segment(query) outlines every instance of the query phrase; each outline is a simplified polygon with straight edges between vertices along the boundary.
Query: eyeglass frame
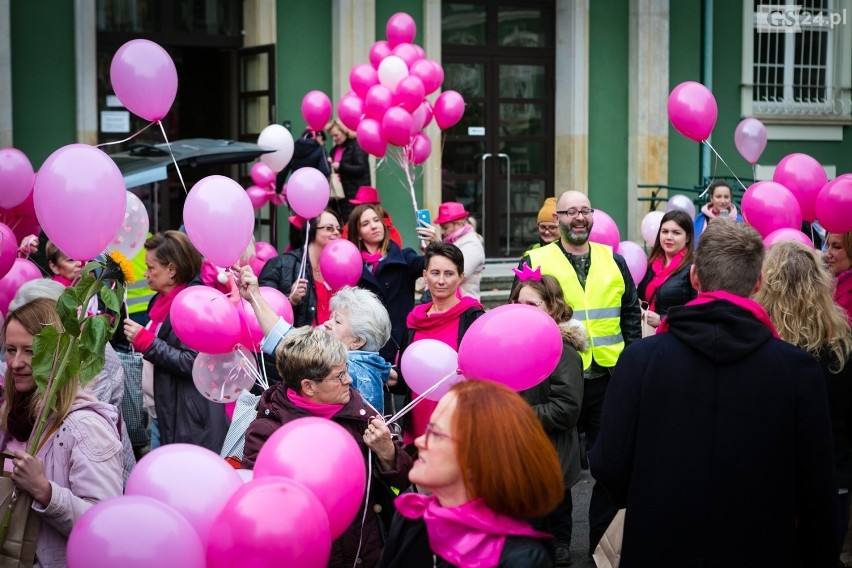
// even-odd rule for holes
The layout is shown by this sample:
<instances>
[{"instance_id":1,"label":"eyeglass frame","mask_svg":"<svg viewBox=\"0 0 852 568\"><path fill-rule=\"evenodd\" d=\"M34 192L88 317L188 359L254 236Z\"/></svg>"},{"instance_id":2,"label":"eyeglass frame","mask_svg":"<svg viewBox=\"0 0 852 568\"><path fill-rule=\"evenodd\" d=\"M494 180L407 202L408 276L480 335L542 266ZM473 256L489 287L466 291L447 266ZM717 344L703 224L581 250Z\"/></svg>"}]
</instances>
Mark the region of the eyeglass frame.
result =
<instances>
[{"instance_id":1,"label":"eyeglass frame","mask_svg":"<svg viewBox=\"0 0 852 568\"><path fill-rule=\"evenodd\" d=\"M337 226L328 224L330 225L319 225L316 227L317 231L326 231L332 233L342 233L342 227L338 225Z\"/></svg>"},{"instance_id":2,"label":"eyeglass frame","mask_svg":"<svg viewBox=\"0 0 852 568\"><path fill-rule=\"evenodd\" d=\"M342 371L342 379L339 375L336 377L325 377L318 379L309 378L309 380L316 382L333 381L338 381L342 386L346 384L344 382L348 376L349 378L348 367Z\"/></svg>"},{"instance_id":3,"label":"eyeglass frame","mask_svg":"<svg viewBox=\"0 0 852 568\"><path fill-rule=\"evenodd\" d=\"M558 214L564 215L570 218L575 218L579 215L583 215L585 217L589 217L593 215L595 211L595 208L580 209L572 207L566 210L559 210L555 212Z\"/></svg>"},{"instance_id":4,"label":"eyeglass frame","mask_svg":"<svg viewBox=\"0 0 852 568\"><path fill-rule=\"evenodd\" d=\"M541 224L537 224L537 229L539 232L554 233L559 233L559 225L555 224L548 226Z\"/></svg>"},{"instance_id":5,"label":"eyeglass frame","mask_svg":"<svg viewBox=\"0 0 852 568\"><path fill-rule=\"evenodd\" d=\"M528 301L512 300L511 304L516 304L525 305L538 308L539 307L543 304L544 304L544 300L532 301Z\"/></svg>"},{"instance_id":6,"label":"eyeglass frame","mask_svg":"<svg viewBox=\"0 0 852 568\"><path fill-rule=\"evenodd\" d=\"M430 436L434 436L440 439L446 439L452 441L457 441L457 439L449 434L443 433L434 429L432 423L428 423L424 430L424 441L423 445L424 449L429 450L429 440Z\"/></svg>"}]
</instances>

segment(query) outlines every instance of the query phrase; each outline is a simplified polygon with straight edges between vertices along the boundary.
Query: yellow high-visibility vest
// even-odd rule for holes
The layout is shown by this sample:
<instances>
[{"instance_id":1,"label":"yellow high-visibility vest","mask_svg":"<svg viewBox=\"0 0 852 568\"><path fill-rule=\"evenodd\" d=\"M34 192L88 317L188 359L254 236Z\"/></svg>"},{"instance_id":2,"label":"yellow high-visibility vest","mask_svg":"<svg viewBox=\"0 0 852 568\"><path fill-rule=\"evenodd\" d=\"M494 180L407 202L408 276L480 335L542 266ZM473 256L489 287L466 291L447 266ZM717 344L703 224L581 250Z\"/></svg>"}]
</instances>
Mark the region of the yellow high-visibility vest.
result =
<instances>
[{"instance_id":1,"label":"yellow high-visibility vest","mask_svg":"<svg viewBox=\"0 0 852 568\"><path fill-rule=\"evenodd\" d=\"M144 276L146 270L145 257L146 249L142 248L131 261L136 279L135 283L127 285L127 299L128 315L147 311L149 303L155 294L153 290L148 286L147 281ZM148 238L152 235L149 233Z\"/></svg>"}]
</instances>

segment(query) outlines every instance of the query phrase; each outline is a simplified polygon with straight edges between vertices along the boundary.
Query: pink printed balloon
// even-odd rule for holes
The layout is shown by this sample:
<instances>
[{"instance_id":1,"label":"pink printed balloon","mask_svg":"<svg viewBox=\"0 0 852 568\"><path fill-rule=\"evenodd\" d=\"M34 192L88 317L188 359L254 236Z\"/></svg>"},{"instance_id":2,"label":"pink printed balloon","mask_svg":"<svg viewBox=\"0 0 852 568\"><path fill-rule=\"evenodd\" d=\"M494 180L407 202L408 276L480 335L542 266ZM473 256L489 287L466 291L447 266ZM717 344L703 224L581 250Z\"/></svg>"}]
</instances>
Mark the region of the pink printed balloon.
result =
<instances>
[{"instance_id":1,"label":"pink printed balloon","mask_svg":"<svg viewBox=\"0 0 852 568\"><path fill-rule=\"evenodd\" d=\"M375 85L370 88L364 101L364 112L367 116L376 120L381 121L385 113L393 104L393 92L383 85Z\"/></svg>"},{"instance_id":2,"label":"pink printed balloon","mask_svg":"<svg viewBox=\"0 0 852 568\"><path fill-rule=\"evenodd\" d=\"M261 326L251 305L242 298L238 310L241 322L241 338L240 343L254 352L258 352L264 336ZM261 286L259 290L261 295L275 314L281 317L291 325L294 321L294 316L292 306L286 296L278 290L271 287Z\"/></svg>"},{"instance_id":3,"label":"pink printed balloon","mask_svg":"<svg viewBox=\"0 0 852 568\"><path fill-rule=\"evenodd\" d=\"M169 565L185 568L206 568L204 545L190 523L173 507L149 497L137 495L124 495L101 501L90 508L77 520L69 536L67 546L67 568L148 568L162 565L166 558Z\"/></svg>"},{"instance_id":4,"label":"pink printed balloon","mask_svg":"<svg viewBox=\"0 0 852 568\"><path fill-rule=\"evenodd\" d=\"M797 229L787 228L782 228L774 231L766 236L763 241L767 249L777 242L786 241L793 241L801 243L813 248L813 243L811 239L801 231Z\"/></svg>"},{"instance_id":5,"label":"pink printed balloon","mask_svg":"<svg viewBox=\"0 0 852 568\"><path fill-rule=\"evenodd\" d=\"M253 163L250 172L250 176L254 184L260 187L265 187L274 184L276 180L276 173L266 164L260 161Z\"/></svg>"},{"instance_id":6,"label":"pink printed balloon","mask_svg":"<svg viewBox=\"0 0 852 568\"><path fill-rule=\"evenodd\" d=\"M463 97L456 91L449 90L442 93L435 102L433 106L434 119L441 130L446 130L460 121L464 113L465 105Z\"/></svg>"},{"instance_id":7,"label":"pink printed balloon","mask_svg":"<svg viewBox=\"0 0 852 568\"><path fill-rule=\"evenodd\" d=\"M21 151L15 148L9 147L0 149L0 189L0 208L9 209L19 205L26 200L33 190L34 176L33 168L27 156Z\"/></svg>"},{"instance_id":8,"label":"pink printed balloon","mask_svg":"<svg viewBox=\"0 0 852 568\"><path fill-rule=\"evenodd\" d=\"M261 209L269 203L275 192L272 192L267 189L254 185L246 188L246 194L249 199L251 204L254 209Z\"/></svg>"},{"instance_id":9,"label":"pink printed balloon","mask_svg":"<svg viewBox=\"0 0 852 568\"><path fill-rule=\"evenodd\" d=\"M397 89L393 99L396 105L411 113L415 111L420 107L424 100L425 90L422 80L414 76L410 75L401 80L397 86Z\"/></svg>"},{"instance_id":10,"label":"pink printed balloon","mask_svg":"<svg viewBox=\"0 0 852 568\"><path fill-rule=\"evenodd\" d=\"M170 309L170 319L173 329L180 340L190 348L203 353L221 354L230 352L240 340L240 320L235 306L222 292L207 286L190 286L178 293L174 299Z\"/></svg>"},{"instance_id":11,"label":"pink printed balloon","mask_svg":"<svg viewBox=\"0 0 852 568\"><path fill-rule=\"evenodd\" d=\"M752 165L756 164L766 147L768 138L766 129L763 123L757 119L753 118L746 118L739 123L735 130L734 138L736 148L746 161Z\"/></svg>"},{"instance_id":12,"label":"pink printed balloon","mask_svg":"<svg viewBox=\"0 0 852 568\"><path fill-rule=\"evenodd\" d=\"M844 233L852 231L852 174L845 174L825 184L819 193L815 205L816 217L820 224L828 231L832 233Z\"/></svg>"},{"instance_id":13,"label":"pink printed balloon","mask_svg":"<svg viewBox=\"0 0 852 568\"><path fill-rule=\"evenodd\" d=\"M825 171L819 162L811 156L801 153L794 153L786 156L778 163L773 174L773 180L790 190L796 198L800 205L803 219L812 223L816 217L815 205L817 196L822 188L828 181Z\"/></svg>"},{"instance_id":14,"label":"pink printed balloon","mask_svg":"<svg viewBox=\"0 0 852 568\"><path fill-rule=\"evenodd\" d=\"M346 286L355 286L361 277L363 266L363 260L357 247L350 241L346 239L337 239L328 243L321 253L319 261L321 273L326 282L334 291Z\"/></svg>"},{"instance_id":15,"label":"pink printed balloon","mask_svg":"<svg viewBox=\"0 0 852 568\"><path fill-rule=\"evenodd\" d=\"M589 237L589 241L606 245L611 247L614 251L618 248L620 241L620 235L618 227L614 220L610 216L600 209L596 209L593 214L594 222Z\"/></svg>"},{"instance_id":16,"label":"pink printed balloon","mask_svg":"<svg viewBox=\"0 0 852 568\"><path fill-rule=\"evenodd\" d=\"M329 521L318 497L301 483L280 477L258 477L256 469L254 478L247 482L228 499L221 513L214 519L207 551L207 568L279 568L285 566L304 568L325 568L329 562L332 536L329 529ZM350 472L340 476L345 479Z\"/></svg>"},{"instance_id":17,"label":"pink printed balloon","mask_svg":"<svg viewBox=\"0 0 852 568\"><path fill-rule=\"evenodd\" d=\"M453 375L425 397L430 400L437 401L449 390L452 385L466 379L458 371L458 353L447 344L434 339L423 339L412 342L404 351L400 362L402 374L406 383L414 392L419 394L426 391L448 375Z\"/></svg>"},{"instance_id":18,"label":"pink printed balloon","mask_svg":"<svg viewBox=\"0 0 852 568\"><path fill-rule=\"evenodd\" d=\"M718 114L718 108L714 96L706 86L693 81L688 81L675 86L668 98L667 110L670 121L675 129L684 136L697 142L701 142L707 139L715 126Z\"/></svg>"},{"instance_id":19,"label":"pink printed balloon","mask_svg":"<svg viewBox=\"0 0 852 568\"><path fill-rule=\"evenodd\" d=\"M408 13L400 12L390 16L386 25L386 36L388 40L388 45L392 48L400 44L413 42L416 36L417 28L415 21Z\"/></svg>"},{"instance_id":20,"label":"pink printed balloon","mask_svg":"<svg viewBox=\"0 0 852 568\"><path fill-rule=\"evenodd\" d=\"M239 184L232 179L219 175L213 175L203 178L194 185L187 196L184 205L183 217L187 235L192 243L204 257L221 267L229 267L236 263L243 254L253 235L255 218L251 199Z\"/></svg>"},{"instance_id":21,"label":"pink printed balloon","mask_svg":"<svg viewBox=\"0 0 852 568\"><path fill-rule=\"evenodd\" d=\"M490 380L499 382L517 391L525 390L539 383L552 373L559 361L562 351L562 338L558 326L548 314L537 308L520 304L509 304L492 309L476 320L467 331L459 347L459 369L468 380ZM495 353L513 353L511 358L494 357Z\"/></svg>"},{"instance_id":22,"label":"pink printed balloon","mask_svg":"<svg viewBox=\"0 0 852 568\"><path fill-rule=\"evenodd\" d=\"M382 129L380 123L373 119L369 118L364 118L357 128L356 135L359 144L363 150L370 154L380 158L385 156L387 145L387 141L383 138Z\"/></svg>"},{"instance_id":23,"label":"pink printed balloon","mask_svg":"<svg viewBox=\"0 0 852 568\"><path fill-rule=\"evenodd\" d=\"M197 390L207 399L217 403L224 403L234 402L244 390L251 390L255 383L254 376L257 372L254 355L246 349L238 348L230 352L219 354L199 353L194 362L192 372L193 382Z\"/></svg>"},{"instance_id":24,"label":"pink printed balloon","mask_svg":"<svg viewBox=\"0 0 852 568\"><path fill-rule=\"evenodd\" d=\"M426 161L431 153L431 140L424 134L420 133L413 137L408 157L412 164L419 165Z\"/></svg>"},{"instance_id":25,"label":"pink printed balloon","mask_svg":"<svg viewBox=\"0 0 852 568\"><path fill-rule=\"evenodd\" d=\"M105 250L122 225L126 207L126 191L123 177L115 162L105 153L99 149L85 144L71 144L55 151L44 162L37 176L33 192L34 207L41 226L48 238L68 257L80 260L92 260Z\"/></svg>"},{"instance_id":26,"label":"pink printed balloon","mask_svg":"<svg viewBox=\"0 0 852 568\"><path fill-rule=\"evenodd\" d=\"M368 64L358 64L353 67L349 76L350 85L355 94L362 99L366 97L367 93L372 86L378 84L378 76L375 68Z\"/></svg>"},{"instance_id":27,"label":"pink printed balloon","mask_svg":"<svg viewBox=\"0 0 852 568\"><path fill-rule=\"evenodd\" d=\"M8 310L9 305L20 287L26 282L37 279L42 277L42 273L36 264L24 258L16 258L12 266L5 275L0 280L0 312L4 317Z\"/></svg>"},{"instance_id":28,"label":"pink printed balloon","mask_svg":"<svg viewBox=\"0 0 852 568\"><path fill-rule=\"evenodd\" d=\"M800 205L791 191L779 183L768 181L762 181L751 185L746 191L742 199L742 211L745 221L753 226L763 238L776 230L783 228L789 228L800 229L802 222L802 218Z\"/></svg>"},{"instance_id":29,"label":"pink printed balloon","mask_svg":"<svg viewBox=\"0 0 852 568\"><path fill-rule=\"evenodd\" d=\"M178 82L177 72L173 60L162 46L148 40L136 39L123 44L113 57L110 68L110 78L113 89L117 97L128 110L146 120L153 122L162 120L170 109L176 97Z\"/></svg>"},{"instance_id":30,"label":"pink printed balloon","mask_svg":"<svg viewBox=\"0 0 852 568\"><path fill-rule=\"evenodd\" d=\"M377 69L384 58L391 55L392 51L387 41L379 40L372 45L369 52L369 59L372 66Z\"/></svg>"},{"instance_id":31,"label":"pink printed balloon","mask_svg":"<svg viewBox=\"0 0 852 568\"><path fill-rule=\"evenodd\" d=\"M307 93L303 98L301 105L301 109L303 117L310 128L315 131L322 131L331 117L332 107L329 97L324 93L318 90L314 90Z\"/></svg>"},{"instance_id":32,"label":"pink printed balloon","mask_svg":"<svg viewBox=\"0 0 852 568\"><path fill-rule=\"evenodd\" d=\"M327 178L317 169L310 167L306 167L295 170L288 179L287 188L287 200L291 208L295 212L302 217L310 219L320 214L327 205L329 197L329 183Z\"/></svg>"},{"instance_id":33,"label":"pink printed balloon","mask_svg":"<svg viewBox=\"0 0 852 568\"><path fill-rule=\"evenodd\" d=\"M350 92L339 101L337 109L338 115L341 121L345 126L351 130L356 130L364 114L364 101L356 94Z\"/></svg>"},{"instance_id":34,"label":"pink printed balloon","mask_svg":"<svg viewBox=\"0 0 852 568\"><path fill-rule=\"evenodd\" d=\"M414 62L410 67L409 74L420 79L424 86L425 95L428 95L436 91L440 86L443 79L443 75L442 71L437 63L431 60L421 59Z\"/></svg>"},{"instance_id":35,"label":"pink printed balloon","mask_svg":"<svg viewBox=\"0 0 852 568\"><path fill-rule=\"evenodd\" d=\"M646 274L648 261L647 256L643 248L637 243L630 241L623 241L619 243L617 252L624 258L634 282L638 286Z\"/></svg>"},{"instance_id":36,"label":"pink printed balloon","mask_svg":"<svg viewBox=\"0 0 852 568\"><path fill-rule=\"evenodd\" d=\"M412 64L420 58L420 56L414 45L410 43L401 43L393 47L392 54L403 60L408 68L410 68Z\"/></svg>"},{"instance_id":37,"label":"pink printed balloon","mask_svg":"<svg viewBox=\"0 0 852 568\"><path fill-rule=\"evenodd\" d=\"M200 446L184 443L175 443L159 447L146 454L133 469L126 483L125 495L144 496L173 507L195 530L202 544L207 546L211 527L216 517L223 510L228 498L244 484L234 469L217 454Z\"/></svg>"},{"instance_id":38,"label":"pink printed balloon","mask_svg":"<svg viewBox=\"0 0 852 568\"><path fill-rule=\"evenodd\" d=\"M126 191L126 208L123 223L108 247L109 252L116 250L120 252L129 259L133 258L141 251L148 236L149 224L149 217L145 206L136 194Z\"/></svg>"},{"instance_id":39,"label":"pink printed balloon","mask_svg":"<svg viewBox=\"0 0 852 568\"><path fill-rule=\"evenodd\" d=\"M353 521L363 502L367 475L365 458L353 436L342 427L331 420L315 417L307 417L289 422L274 432L261 448L254 468L256 480L271 476L281 476L301 483L317 496L327 513L332 539L340 536ZM364 422L366 428L366 416Z\"/></svg>"},{"instance_id":40,"label":"pink printed balloon","mask_svg":"<svg viewBox=\"0 0 852 568\"><path fill-rule=\"evenodd\" d=\"M391 107L385 114L382 120L382 131L383 137L390 143L399 146L405 146L409 143L411 136L410 132L412 127L412 118L410 113L400 107Z\"/></svg>"},{"instance_id":41,"label":"pink printed balloon","mask_svg":"<svg viewBox=\"0 0 852 568\"><path fill-rule=\"evenodd\" d=\"M0 280L11 270L15 263L17 257L18 247L18 242L12 230L7 225L0 223Z\"/></svg>"}]
</instances>

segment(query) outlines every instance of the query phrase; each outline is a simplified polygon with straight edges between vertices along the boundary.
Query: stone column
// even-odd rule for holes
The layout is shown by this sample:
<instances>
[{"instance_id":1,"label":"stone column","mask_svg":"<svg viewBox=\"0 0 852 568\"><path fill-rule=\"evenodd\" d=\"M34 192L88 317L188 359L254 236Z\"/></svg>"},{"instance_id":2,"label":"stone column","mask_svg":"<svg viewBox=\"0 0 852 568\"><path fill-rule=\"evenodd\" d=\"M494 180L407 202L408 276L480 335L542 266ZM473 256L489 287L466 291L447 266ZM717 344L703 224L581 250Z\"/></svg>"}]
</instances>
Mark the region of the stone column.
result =
<instances>
[{"instance_id":1,"label":"stone column","mask_svg":"<svg viewBox=\"0 0 852 568\"><path fill-rule=\"evenodd\" d=\"M630 0L629 39L629 76L628 179L628 231L624 238L641 242L640 229L641 220L647 212L646 204L637 201L637 197L649 197L652 190L636 188L638 184L659 184L664 185L668 183L668 120L666 107L669 90L669 0Z\"/></svg>"},{"instance_id":2,"label":"stone column","mask_svg":"<svg viewBox=\"0 0 852 568\"><path fill-rule=\"evenodd\" d=\"M436 211L441 203L442 195L441 155L442 141L441 131L433 121L427 128L425 132L429 137L432 145L432 152L430 158L423 164L423 195L421 207ZM422 30L419 35L428 58L442 63L442 38L441 29L442 23L441 0L423 0L423 17ZM436 97L433 95L429 97L433 102Z\"/></svg>"},{"instance_id":3,"label":"stone column","mask_svg":"<svg viewBox=\"0 0 852 568\"><path fill-rule=\"evenodd\" d=\"M375 0L332 0L332 92L328 94L334 103L350 90L349 81L349 73L355 64L369 62L369 50L375 39Z\"/></svg>"},{"instance_id":4,"label":"stone column","mask_svg":"<svg viewBox=\"0 0 852 568\"><path fill-rule=\"evenodd\" d=\"M244 47L251 47L264 45L275 44L277 31L276 22L276 0L245 0L243 5L244 23Z\"/></svg>"},{"instance_id":5,"label":"stone column","mask_svg":"<svg viewBox=\"0 0 852 568\"><path fill-rule=\"evenodd\" d=\"M93 145L98 143L98 117L96 39L96 8L94 0L75 0L75 45L76 75L76 130L77 142Z\"/></svg>"}]
</instances>

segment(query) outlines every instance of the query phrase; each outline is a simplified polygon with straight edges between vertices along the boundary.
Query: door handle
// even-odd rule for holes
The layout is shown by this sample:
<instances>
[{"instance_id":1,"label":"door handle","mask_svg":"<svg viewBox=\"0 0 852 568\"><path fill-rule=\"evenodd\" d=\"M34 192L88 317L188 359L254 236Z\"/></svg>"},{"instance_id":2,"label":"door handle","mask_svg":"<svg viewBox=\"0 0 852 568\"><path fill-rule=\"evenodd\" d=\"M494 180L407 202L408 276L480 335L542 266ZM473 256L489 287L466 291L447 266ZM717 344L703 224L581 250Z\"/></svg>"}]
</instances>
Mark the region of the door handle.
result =
<instances>
[{"instance_id":1,"label":"door handle","mask_svg":"<svg viewBox=\"0 0 852 568\"><path fill-rule=\"evenodd\" d=\"M481 182L482 186L481 199L481 205L480 234L485 236L486 218L486 201L485 197L486 193L485 185L486 167L486 160L493 157L493 153L484 153L476 159L481 160Z\"/></svg>"},{"instance_id":2,"label":"door handle","mask_svg":"<svg viewBox=\"0 0 852 568\"><path fill-rule=\"evenodd\" d=\"M505 159L507 163L507 169L506 173L507 177L506 184L506 226L507 230L506 237L506 255L510 255L511 221L511 160L508 154L504 153L498 153L497 155L498 159Z\"/></svg>"}]
</instances>

